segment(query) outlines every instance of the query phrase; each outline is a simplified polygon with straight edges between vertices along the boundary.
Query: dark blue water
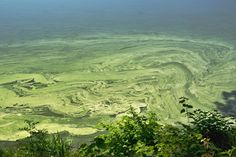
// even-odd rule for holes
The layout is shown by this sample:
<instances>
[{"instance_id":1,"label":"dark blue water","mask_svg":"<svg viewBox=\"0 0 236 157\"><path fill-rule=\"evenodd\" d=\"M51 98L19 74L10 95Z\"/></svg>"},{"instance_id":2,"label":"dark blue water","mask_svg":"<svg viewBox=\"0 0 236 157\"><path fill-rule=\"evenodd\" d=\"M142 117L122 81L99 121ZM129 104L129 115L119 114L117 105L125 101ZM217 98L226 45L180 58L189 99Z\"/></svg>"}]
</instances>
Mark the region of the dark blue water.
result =
<instances>
[{"instance_id":1,"label":"dark blue water","mask_svg":"<svg viewBox=\"0 0 236 157\"><path fill-rule=\"evenodd\" d=\"M70 38L80 35L102 33L124 34L137 33L167 33L175 35L185 35L203 38L221 38L236 44L236 0L0 0L0 42L10 42L19 41L60 37Z\"/></svg>"}]
</instances>

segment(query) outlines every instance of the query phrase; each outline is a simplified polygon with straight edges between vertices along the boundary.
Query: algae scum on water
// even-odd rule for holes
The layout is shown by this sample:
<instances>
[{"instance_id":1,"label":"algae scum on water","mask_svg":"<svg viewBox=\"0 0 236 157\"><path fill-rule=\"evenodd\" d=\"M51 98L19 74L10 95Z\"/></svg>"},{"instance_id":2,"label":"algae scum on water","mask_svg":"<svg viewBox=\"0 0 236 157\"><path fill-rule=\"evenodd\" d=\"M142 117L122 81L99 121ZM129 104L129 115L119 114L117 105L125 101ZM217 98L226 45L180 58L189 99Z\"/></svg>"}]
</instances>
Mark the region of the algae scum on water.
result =
<instances>
[{"instance_id":1,"label":"algae scum on water","mask_svg":"<svg viewBox=\"0 0 236 157\"><path fill-rule=\"evenodd\" d=\"M172 123L177 120L184 121L186 120L179 114L181 106L178 105L178 98L181 96L189 97L194 107L209 110L221 108L213 103L219 100L218 104L223 103L222 98L222 92L232 92L236 86L236 62L236 50L229 44L221 42L157 35L120 35L102 34L102 35L82 37L75 39L59 39L37 40L16 44L2 44L0 47L0 105L0 140L13 140L25 137L27 133L18 130L24 125L24 120L28 119L35 120L40 122L39 127L48 129L51 132L62 131L66 130L72 134L79 135L87 135L97 133L96 125L101 122L108 121L121 116L126 113L130 106L134 106L139 112L144 112L147 110L155 111L163 122Z\"/></svg>"},{"instance_id":2,"label":"algae scum on water","mask_svg":"<svg viewBox=\"0 0 236 157\"><path fill-rule=\"evenodd\" d=\"M24 120L39 121L38 127L48 129L48 132L67 131L74 135L80 135L84 137L90 137L100 133L97 125L101 122L110 122L117 119L126 114L131 105L139 112L144 113L151 111L156 112L162 123L172 124L177 121L184 122L188 121L180 113L181 107L178 103L178 98L182 96L188 97L192 106L205 110L212 110L217 109L223 113L236 116L235 102L236 92L236 22L235 18L236 12L236 5L235 0L182 0L176 1L166 0L35 0L0 0L0 141L19 139L28 136L26 132L18 130L25 126Z\"/></svg>"}]
</instances>

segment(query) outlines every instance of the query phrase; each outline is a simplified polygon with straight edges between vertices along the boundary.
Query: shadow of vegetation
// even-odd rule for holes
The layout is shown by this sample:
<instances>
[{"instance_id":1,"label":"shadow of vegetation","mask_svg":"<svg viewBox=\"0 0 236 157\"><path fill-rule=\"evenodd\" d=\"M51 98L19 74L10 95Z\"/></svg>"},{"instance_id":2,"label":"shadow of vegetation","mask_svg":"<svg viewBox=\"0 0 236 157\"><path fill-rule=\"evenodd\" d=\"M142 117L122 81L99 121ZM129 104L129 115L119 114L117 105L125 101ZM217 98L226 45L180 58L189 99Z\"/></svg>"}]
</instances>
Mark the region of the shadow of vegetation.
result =
<instances>
[{"instance_id":1,"label":"shadow of vegetation","mask_svg":"<svg viewBox=\"0 0 236 157\"><path fill-rule=\"evenodd\" d=\"M214 103L221 112L226 115L233 116L235 119L236 117L236 90L234 90L230 92L222 92L222 96L224 101L224 103L218 102L214 102Z\"/></svg>"}]
</instances>

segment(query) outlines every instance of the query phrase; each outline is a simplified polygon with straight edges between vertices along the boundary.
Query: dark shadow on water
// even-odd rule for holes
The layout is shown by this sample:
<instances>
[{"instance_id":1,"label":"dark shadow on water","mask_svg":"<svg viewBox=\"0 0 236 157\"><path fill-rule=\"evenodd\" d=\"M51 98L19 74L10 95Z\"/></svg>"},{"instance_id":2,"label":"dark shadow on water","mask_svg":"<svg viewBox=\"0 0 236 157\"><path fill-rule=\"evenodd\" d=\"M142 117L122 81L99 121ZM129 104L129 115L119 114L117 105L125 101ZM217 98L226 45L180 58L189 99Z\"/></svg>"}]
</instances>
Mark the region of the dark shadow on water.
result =
<instances>
[{"instance_id":1,"label":"dark shadow on water","mask_svg":"<svg viewBox=\"0 0 236 157\"><path fill-rule=\"evenodd\" d=\"M234 90L230 92L222 92L222 96L224 101L224 103L219 102L215 102L213 103L217 106L218 110L222 112L223 114L235 117L236 119L236 90Z\"/></svg>"}]
</instances>

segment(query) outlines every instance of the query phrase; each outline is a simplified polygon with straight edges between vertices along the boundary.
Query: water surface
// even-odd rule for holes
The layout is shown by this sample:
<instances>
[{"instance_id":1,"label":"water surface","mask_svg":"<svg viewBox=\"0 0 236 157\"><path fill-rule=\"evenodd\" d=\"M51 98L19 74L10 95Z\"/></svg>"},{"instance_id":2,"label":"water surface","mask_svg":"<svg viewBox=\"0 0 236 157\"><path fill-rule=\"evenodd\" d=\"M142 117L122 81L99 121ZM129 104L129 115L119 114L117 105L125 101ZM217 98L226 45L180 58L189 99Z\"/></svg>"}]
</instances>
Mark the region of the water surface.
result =
<instances>
[{"instance_id":1,"label":"water surface","mask_svg":"<svg viewBox=\"0 0 236 157\"><path fill-rule=\"evenodd\" d=\"M236 0L147 0L63 0L0 0L0 38L1 42L9 42L21 40L43 39L47 38L64 37L72 37L85 34L108 33L118 34L143 33L169 33L173 35L184 35L203 38L222 38L225 40L236 43L236 22L235 18L236 12Z\"/></svg>"}]
</instances>

